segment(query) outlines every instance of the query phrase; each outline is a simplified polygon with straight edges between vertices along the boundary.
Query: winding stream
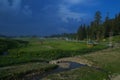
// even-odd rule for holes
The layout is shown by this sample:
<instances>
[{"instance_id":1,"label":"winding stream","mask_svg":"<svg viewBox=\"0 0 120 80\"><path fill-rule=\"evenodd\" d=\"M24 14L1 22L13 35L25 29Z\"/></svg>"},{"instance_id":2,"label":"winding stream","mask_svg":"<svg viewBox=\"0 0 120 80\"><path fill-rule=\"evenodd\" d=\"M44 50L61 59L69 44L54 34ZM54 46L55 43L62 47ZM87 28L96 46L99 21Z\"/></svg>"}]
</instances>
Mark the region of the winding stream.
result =
<instances>
[{"instance_id":1,"label":"winding stream","mask_svg":"<svg viewBox=\"0 0 120 80\"><path fill-rule=\"evenodd\" d=\"M58 63L58 65L59 67L51 71L47 72L43 73L45 74L39 75L40 74L36 75L35 75L25 79L26 80L41 80L49 75L54 74L65 71L67 71L78 68L85 66L89 66L88 67L90 66L83 64L77 63L75 62L66 61ZM89 68L92 68L98 70L107 74L108 72L100 68L92 67ZM108 75L108 80L111 80L109 77Z\"/></svg>"},{"instance_id":2,"label":"winding stream","mask_svg":"<svg viewBox=\"0 0 120 80\"><path fill-rule=\"evenodd\" d=\"M43 73L45 74L39 75L35 75L26 79L27 80L41 80L47 76L53 74L65 71L68 71L74 69L79 68L86 65L82 64L80 64L75 62L65 61L64 62L58 63L58 65L59 67L51 71L47 72Z\"/></svg>"}]
</instances>

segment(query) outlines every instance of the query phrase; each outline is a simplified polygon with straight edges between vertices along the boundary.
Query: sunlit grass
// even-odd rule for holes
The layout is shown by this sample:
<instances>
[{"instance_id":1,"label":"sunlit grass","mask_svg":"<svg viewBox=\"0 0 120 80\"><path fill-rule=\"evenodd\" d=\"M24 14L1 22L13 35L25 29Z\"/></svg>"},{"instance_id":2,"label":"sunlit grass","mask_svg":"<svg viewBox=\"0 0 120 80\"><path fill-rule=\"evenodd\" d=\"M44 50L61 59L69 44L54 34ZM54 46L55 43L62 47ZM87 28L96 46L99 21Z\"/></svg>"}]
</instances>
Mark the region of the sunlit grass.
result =
<instances>
[{"instance_id":1,"label":"sunlit grass","mask_svg":"<svg viewBox=\"0 0 120 80\"><path fill-rule=\"evenodd\" d=\"M119 73L120 75L120 66L119 68L120 64L120 50L118 47L117 49L113 49L106 51L100 51L93 54L88 54L84 56L85 58L89 60L94 62L95 63L99 66L105 69L105 70L110 72L111 73Z\"/></svg>"}]
</instances>

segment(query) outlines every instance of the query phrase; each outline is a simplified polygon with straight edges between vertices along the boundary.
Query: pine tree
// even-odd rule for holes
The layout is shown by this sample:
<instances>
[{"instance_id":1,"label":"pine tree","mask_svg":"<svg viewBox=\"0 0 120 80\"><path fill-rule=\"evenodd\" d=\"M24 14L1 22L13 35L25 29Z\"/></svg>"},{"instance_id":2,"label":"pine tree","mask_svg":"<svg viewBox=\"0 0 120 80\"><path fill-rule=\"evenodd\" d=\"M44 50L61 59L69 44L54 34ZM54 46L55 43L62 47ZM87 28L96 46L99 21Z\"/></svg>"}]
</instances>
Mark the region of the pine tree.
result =
<instances>
[{"instance_id":1,"label":"pine tree","mask_svg":"<svg viewBox=\"0 0 120 80\"><path fill-rule=\"evenodd\" d=\"M115 18L109 19L109 12L107 15L104 22L102 24L101 18L102 18L100 10L99 12L98 10L95 14L94 18L94 22L93 20L89 26L88 28L85 24L80 26L77 32L78 39L80 40L87 39L85 38L89 39L88 38L99 41L100 40L104 38L109 37L109 36L111 32L114 36L120 34L120 13L115 16Z\"/></svg>"},{"instance_id":2,"label":"pine tree","mask_svg":"<svg viewBox=\"0 0 120 80\"><path fill-rule=\"evenodd\" d=\"M95 22L94 20L96 30L95 35L96 33L96 40L99 41L99 39L100 39L102 35L100 34L101 32L101 20L102 16L101 18L101 12L99 11L98 10L95 14Z\"/></svg>"},{"instance_id":3,"label":"pine tree","mask_svg":"<svg viewBox=\"0 0 120 80\"><path fill-rule=\"evenodd\" d=\"M103 24L105 33L104 34L104 38L109 36L109 32L111 31L110 24L109 14L108 13L105 19L105 22Z\"/></svg>"},{"instance_id":4,"label":"pine tree","mask_svg":"<svg viewBox=\"0 0 120 80\"><path fill-rule=\"evenodd\" d=\"M87 36L86 25L84 24L85 25L81 25L78 30L77 32L77 36L78 40L83 40L87 38Z\"/></svg>"}]
</instances>

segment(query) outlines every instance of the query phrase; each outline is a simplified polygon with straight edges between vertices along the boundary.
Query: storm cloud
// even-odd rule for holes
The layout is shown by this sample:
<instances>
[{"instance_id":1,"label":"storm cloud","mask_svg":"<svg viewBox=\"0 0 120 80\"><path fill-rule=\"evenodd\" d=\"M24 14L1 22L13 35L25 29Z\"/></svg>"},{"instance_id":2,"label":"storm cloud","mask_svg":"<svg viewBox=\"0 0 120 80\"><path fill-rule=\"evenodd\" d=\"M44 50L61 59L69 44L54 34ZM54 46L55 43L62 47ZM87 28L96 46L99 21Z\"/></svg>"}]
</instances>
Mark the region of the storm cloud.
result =
<instances>
[{"instance_id":1,"label":"storm cloud","mask_svg":"<svg viewBox=\"0 0 120 80\"><path fill-rule=\"evenodd\" d=\"M115 13L119 12L119 1L114 2L114 4L112 0L109 0L110 5L115 6L112 8L111 9L109 5L105 5L108 0L104 1L104 0L99 1L93 0L0 0L0 34L11 35L34 35L32 34L41 35L49 35L53 34L62 33L69 32L67 33L75 32L79 26L81 24L85 23L89 24L92 19L93 21L95 11L99 10L103 12L101 13L111 12L111 17L116 14ZM105 16L104 14L103 16Z\"/></svg>"}]
</instances>

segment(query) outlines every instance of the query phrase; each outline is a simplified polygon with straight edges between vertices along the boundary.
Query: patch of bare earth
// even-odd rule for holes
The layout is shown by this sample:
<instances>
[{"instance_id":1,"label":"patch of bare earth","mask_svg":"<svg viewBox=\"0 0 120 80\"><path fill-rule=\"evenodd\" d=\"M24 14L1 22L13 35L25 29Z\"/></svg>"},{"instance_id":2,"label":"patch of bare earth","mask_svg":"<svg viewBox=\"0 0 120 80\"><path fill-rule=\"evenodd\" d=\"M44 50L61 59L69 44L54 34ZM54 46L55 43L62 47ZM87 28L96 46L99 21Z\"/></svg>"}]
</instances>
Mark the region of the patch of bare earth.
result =
<instances>
[{"instance_id":1,"label":"patch of bare earth","mask_svg":"<svg viewBox=\"0 0 120 80\"><path fill-rule=\"evenodd\" d=\"M120 75L114 77L110 80L120 80Z\"/></svg>"},{"instance_id":2,"label":"patch of bare earth","mask_svg":"<svg viewBox=\"0 0 120 80\"><path fill-rule=\"evenodd\" d=\"M74 57L63 58L56 60L50 61L51 64L58 64L58 65L62 62L63 62L67 61L74 62L87 65L90 66L94 65L93 64L93 62L89 61L88 60L83 58L79 56Z\"/></svg>"}]
</instances>

